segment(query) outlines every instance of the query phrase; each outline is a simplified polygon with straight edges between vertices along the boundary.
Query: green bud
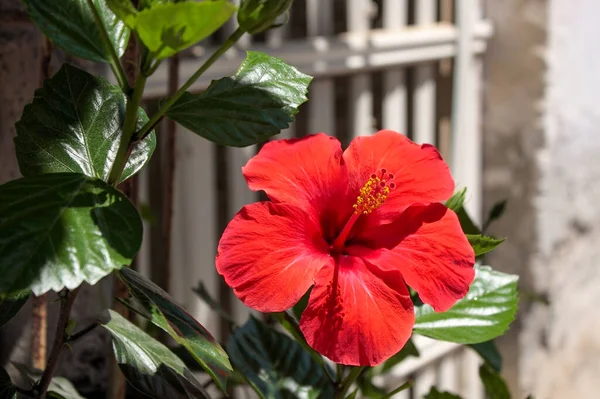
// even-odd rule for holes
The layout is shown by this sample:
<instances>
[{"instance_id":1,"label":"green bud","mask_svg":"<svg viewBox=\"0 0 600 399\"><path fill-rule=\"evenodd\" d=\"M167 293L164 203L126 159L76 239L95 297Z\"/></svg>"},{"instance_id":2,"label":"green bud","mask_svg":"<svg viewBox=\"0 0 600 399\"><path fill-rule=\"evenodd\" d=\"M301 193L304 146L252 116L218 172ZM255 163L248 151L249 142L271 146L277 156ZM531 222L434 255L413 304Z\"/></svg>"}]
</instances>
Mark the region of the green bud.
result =
<instances>
[{"instance_id":1,"label":"green bud","mask_svg":"<svg viewBox=\"0 0 600 399\"><path fill-rule=\"evenodd\" d=\"M251 34L262 32L274 26L278 17L288 11L291 5L293 0L244 0L240 6L237 16L239 26L245 31Z\"/></svg>"}]
</instances>

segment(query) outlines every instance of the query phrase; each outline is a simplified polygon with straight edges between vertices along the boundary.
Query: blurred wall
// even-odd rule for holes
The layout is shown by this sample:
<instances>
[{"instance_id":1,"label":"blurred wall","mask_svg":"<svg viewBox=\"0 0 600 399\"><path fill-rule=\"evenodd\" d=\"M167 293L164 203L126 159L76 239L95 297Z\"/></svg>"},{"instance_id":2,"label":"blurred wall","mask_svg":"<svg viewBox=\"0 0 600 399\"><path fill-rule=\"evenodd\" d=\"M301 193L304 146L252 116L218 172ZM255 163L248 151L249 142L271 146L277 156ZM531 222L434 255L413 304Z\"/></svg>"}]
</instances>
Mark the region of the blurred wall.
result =
<instances>
[{"instance_id":1,"label":"blurred wall","mask_svg":"<svg viewBox=\"0 0 600 399\"><path fill-rule=\"evenodd\" d=\"M507 199L508 203L504 216L492 225L489 232L495 236L508 237L505 243L487 257L487 263L500 270L520 275L520 289L522 293L534 293L534 288L530 276L529 266L533 260L537 245L535 200L539 173L536 160L536 154L543 144L542 109L546 68L544 53L547 37L547 0L486 0L485 16L493 21L494 32L485 55L484 76L484 106L483 117L484 169L483 176L484 212L488 212L496 202ZM527 394L520 389L520 367L519 333L531 302L522 294L518 317L507 334L497 340L504 358L503 373L515 398L523 398Z\"/></svg>"},{"instance_id":2,"label":"blurred wall","mask_svg":"<svg viewBox=\"0 0 600 399\"><path fill-rule=\"evenodd\" d=\"M537 398L598 397L597 388L600 381L600 253L600 104L597 97L600 92L600 2L596 0L553 0L549 2L547 60L548 66L543 123L545 146L537 153L540 176L536 201L538 250L531 266L533 286L548 296L550 306L534 305L525 319L521 341L522 384L537 393Z\"/></svg>"},{"instance_id":3,"label":"blurred wall","mask_svg":"<svg viewBox=\"0 0 600 399\"><path fill-rule=\"evenodd\" d=\"M517 399L533 393L537 399L572 398L596 398L600 372L600 207L600 102L596 99L600 89L600 22L600 2L596 0L487 0L487 15L494 21L495 31L486 58L484 133L484 182L485 206L488 210L498 199L509 198L508 209L503 219L493 226L489 233L508 237L507 243L489 257L489 263L501 269L521 275L521 297L519 317L509 333L499 341L505 357L505 374Z\"/></svg>"}]
</instances>

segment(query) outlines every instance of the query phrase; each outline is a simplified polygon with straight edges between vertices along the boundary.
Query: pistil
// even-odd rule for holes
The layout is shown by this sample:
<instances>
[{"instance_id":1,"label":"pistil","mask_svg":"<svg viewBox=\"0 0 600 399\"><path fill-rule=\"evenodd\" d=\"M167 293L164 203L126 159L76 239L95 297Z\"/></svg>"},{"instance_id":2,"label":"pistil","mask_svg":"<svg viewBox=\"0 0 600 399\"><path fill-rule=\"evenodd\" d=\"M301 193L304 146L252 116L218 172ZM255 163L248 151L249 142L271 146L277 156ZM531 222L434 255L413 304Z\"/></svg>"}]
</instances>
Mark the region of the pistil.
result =
<instances>
[{"instance_id":1,"label":"pistil","mask_svg":"<svg viewBox=\"0 0 600 399\"><path fill-rule=\"evenodd\" d=\"M355 204L353 206L354 212L332 244L331 249L337 252L341 252L353 226L361 215L368 215L381 206L385 201L391 190L395 188L395 183L389 181L395 177L390 173L388 174L386 169L381 169L379 174L372 174L360 191Z\"/></svg>"}]
</instances>

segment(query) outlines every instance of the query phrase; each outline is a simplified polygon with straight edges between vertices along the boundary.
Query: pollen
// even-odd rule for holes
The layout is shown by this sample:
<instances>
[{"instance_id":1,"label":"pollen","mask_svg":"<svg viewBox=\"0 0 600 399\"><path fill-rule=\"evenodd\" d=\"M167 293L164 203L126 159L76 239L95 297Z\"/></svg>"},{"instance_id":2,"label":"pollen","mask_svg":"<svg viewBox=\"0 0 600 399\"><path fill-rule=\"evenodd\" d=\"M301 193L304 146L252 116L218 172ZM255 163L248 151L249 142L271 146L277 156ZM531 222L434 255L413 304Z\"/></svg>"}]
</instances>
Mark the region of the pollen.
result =
<instances>
[{"instance_id":1,"label":"pollen","mask_svg":"<svg viewBox=\"0 0 600 399\"><path fill-rule=\"evenodd\" d=\"M362 214L366 215L371 213L383 204L387 198L391 190L395 188L395 183L391 182L394 178L394 174L388 173L386 169L381 169L378 174L371 174L365 185L361 188L355 204L353 205L355 214L359 215Z\"/></svg>"}]
</instances>

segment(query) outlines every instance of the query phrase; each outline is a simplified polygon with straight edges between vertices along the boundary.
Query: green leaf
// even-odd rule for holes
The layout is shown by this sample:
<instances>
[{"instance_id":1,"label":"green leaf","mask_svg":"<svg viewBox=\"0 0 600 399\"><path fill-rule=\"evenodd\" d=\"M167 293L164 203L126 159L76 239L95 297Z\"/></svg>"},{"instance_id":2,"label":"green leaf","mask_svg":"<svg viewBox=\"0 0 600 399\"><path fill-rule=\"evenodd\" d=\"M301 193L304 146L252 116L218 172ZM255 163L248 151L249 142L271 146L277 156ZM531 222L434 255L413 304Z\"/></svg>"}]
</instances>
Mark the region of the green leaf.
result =
<instances>
[{"instance_id":1,"label":"green leaf","mask_svg":"<svg viewBox=\"0 0 600 399\"><path fill-rule=\"evenodd\" d=\"M313 287L310 287L308 290L302 297L292 308L292 312L298 321L301 317L303 312L306 308L308 305L308 303Z\"/></svg>"},{"instance_id":2,"label":"green leaf","mask_svg":"<svg viewBox=\"0 0 600 399\"><path fill-rule=\"evenodd\" d=\"M166 332L179 344L186 348L193 357L212 377L222 390L226 389L227 376L232 370L227 354L208 331L180 306L176 304L173 298L159 287L130 268L124 268L117 274L128 288L137 303L131 307L135 312L141 307L144 311L141 315L148 318L151 322ZM131 301L124 301L128 305Z\"/></svg>"},{"instance_id":3,"label":"green leaf","mask_svg":"<svg viewBox=\"0 0 600 399\"><path fill-rule=\"evenodd\" d=\"M476 266L476 276L466 296L446 312L435 313L429 305L416 307L416 322L414 328L414 332L440 340L468 344L484 342L503 334L514 319L517 309L517 286L518 276L503 273L493 270L487 266Z\"/></svg>"},{"instance_id":4,"label":"green leaf","mask_svg":"<svg viewBox=\"0 0 600 399\"><path fill-rule=\"evenodd\" d=\"M494 239L496 238L480 235L476 235L466 234L468 240L474 250L476 257L480 256L486 253L491 251L505 241L505 239Z\"/></svg>"},{"instance_id":5,"label":"green leaf","mask_svg":"<svg viewBox=\"0 0 600 399\"><path fill-rule=\"evenodd\" d=\"M30 296L29 291L25 291L25 294L7 298L3 299L0 299L0 329L14 317L25 304L28 300Z\"/></svg>"},{"instance_id":6,"label":"green leaf","mask_svg":"<svg viewBox=\"0 0 600 399\"><path fill-rule=\"evenodd\" d=\"M31 18L34 22L51 41L70 53L79 57L98 62L107 62L111 58L109 50L102 40L101 31L96 24L93 12L86 0L62 0L58 1L38 0L24 0ZM95 6L112 45L119 56L123 55L129 38L129 29L115 15L107 6L104 0L92 0Z\"/></svg>"},{"instance_id":7,"label":"green leaf","mask_svg":"<svg viewBox=\"0 0 600 399\"><path fill-rule=\"evenodd\" d=\"M465 234L472 234L477 235L482 233L479 227L477 227L465 210L464 207L462 207L456 212L462 229Z\"/></svg>"},{"instance_id":8,"label":"green leaf","mask_svg":"<svg viewBox=\"0 0 600 399\"><path fill-rule=\"evenodd\" d=\"M441 392L434 387L432 387L429 393L422 398L425 399L461 399L461 397L457 395L447 392Z\"/></svg>"},{"instance_id":9,"label":"green leaf","mask_svg":"<svg viewBox=\"0 0 600 399\"><path fill-rule=\"evenodd\" d=\"M483 225L483 230L487 229L491 223L497 220L504 214L508 200L504 200L500 201L495 204L494 205L490 211L487 219Z\"/></svg>"},{"instance_id":10,"label":"green leaf","mask_svg":"<svg viewBox=\"0 0 600 399\"><path fill-rule=\"evenodd\" d=\"M10 377L3 367L0 367L0 399L17 399L17 394L16 387L12 383Z\"/></svg>"},{"instance_id":11,"label":"green leaf","mask_svg":"<svg viewBox=\"0 0 600 399\"><path fill-rule=\"evenodd\" d=\"M496 346L494 340L484 342L475 344L468 345L472 348L494 369L498 372L500 372L502 368L502 357Z\"/></svg>"},{"instance_id":12,"label":"green leaf","mask_svg":"<svg viewBox=\"0 0 600 399\"><path fill-rule=\"evenodd\" d=\"M191 372L180 359L176 356L165 346L150 336L114 311L108 310L102 325L112 334L113 349L118 365L130 384L144 394L157 399L167 398L172 399L184 399L208 397L202 386L193 376Z\"/></svg>"},{"instance_id":13,"label":"green leaf","mask_svg":"<svg viewBox=\"0 0 600 399\"><path fill-rule=\"evenodd\" d=\"M113 271L129 264L141 246L142 232L142 222L134 206L122 193L100 180L73 173L59 173L27 177L9 182L0 187L0 288L0 294L11 294L24 289L31 289L36 296L51 290L72 289L79 286L83 281L93 284Z\"/></svg>"},{"instance_id":14,"label":"green leaf","mask_svg":"<svg viewBox=\"0 0 600 399\"><path fill-rule=\"evenodd\" d=\"M49 385L47 397L58 399L86 399L82 396L81 396L72 383L67 379L63 377L53 377ZM33 388L41 378L43 371L21 363L13 363L13 364L25 382L29 384L29 388Z\"/></svg>"},{"instance_id":15,"label":"green leaf","mask_svg":"<svg viewBox=\"0 0 600 399\"><path fill-rule=\"evenodd\" d=\"M137 20L138 10L134 6L130 0L105 0L107 5L115 15L127 25L130 29L135 29L135 25Z\"/></svg>"},{"instance_id":16,"label":"green leaf","mask_svg":"<svg viewBox=\"0 0 600 399\"><path fill-rule=\"evenodd\" d=\"M511 399L511 395L509 390L504 380L493 367L486 363L481 365L479 369L479 374L484 386L488 399Z\"/></svg>"},{"instance_id":17,"label":"green leaf","mask_svg":"<svg viewBox=\"0 0 600 399\"><path fill-rule=\"evenodd\" d=\"M295 341L283 334L269 328L252 316L242 327L235 330L228 340L226 347L235 369L245 375L249 383L262 398L274 399L295 397L322 398L329 398L334 396L334 388L322 368L315 363L309 354Z\"/></svg>"},{"instance_id":18,"label":"green leaf","mask_svg":"<svg viewBox=\"0 0 600 399\"><path fill-rule=\"evenodd\" d=\"M205 92L198 94L185 93L166 113L169 117L200 136L221 145L242 147L261 142L287 128L298 111L298 107L307 100L306 95L308 86L312 78L300 72L280 59L258 52L248 52L246 59L234 76L213 81Z\"/></svg>"},{"instance_id":19,"label":"green leaf","mask_svg":"<svg viewBox=\"0 0 600 399\"><path fill-rule=\"evenodd\" d=\"M451 198L446 201L445 206L452 210L456 212L463 207L464 201L465 201L467 188L466 187L456 192Z\"/></svg>"},{"instance_id":20,"label":"green leaf","mask_svg":"<svg viewBox=\"0 0 600 399\"><path fill-rule=\"evenodd\" d=\"M214 1L169 3L162 4L158 3L138 13L133 23L140 38L147 48L156 54L157 59L164 59L188 47L209 36L225 23L237 9L226 0L216 0ZM130 13L128 19L133 18Z\"/></svg>"},{"instance_id":21,"label":"green leaf","mask_svg":"<svg viewBox=\"0 0 600 399\"><path fill-rule=\"evenodd\" d=\"M17 134L15 145L21 173L25 176L46 173L75 172L107 180L115 159L121 136L125 114L126 98L119 88L110 84L105 80L91 75L71 65L66 64L50 79L46 80L43 88L36 91L33 102L25 107L21 120L16 125ZM148 161L156 145L156 139L153 131L147 138L135 145L121 176L121 181L126 179L141 169ZM138 129L142 126L148 119L141 107L138 112Z\"/></svg>"}]
</instances>

